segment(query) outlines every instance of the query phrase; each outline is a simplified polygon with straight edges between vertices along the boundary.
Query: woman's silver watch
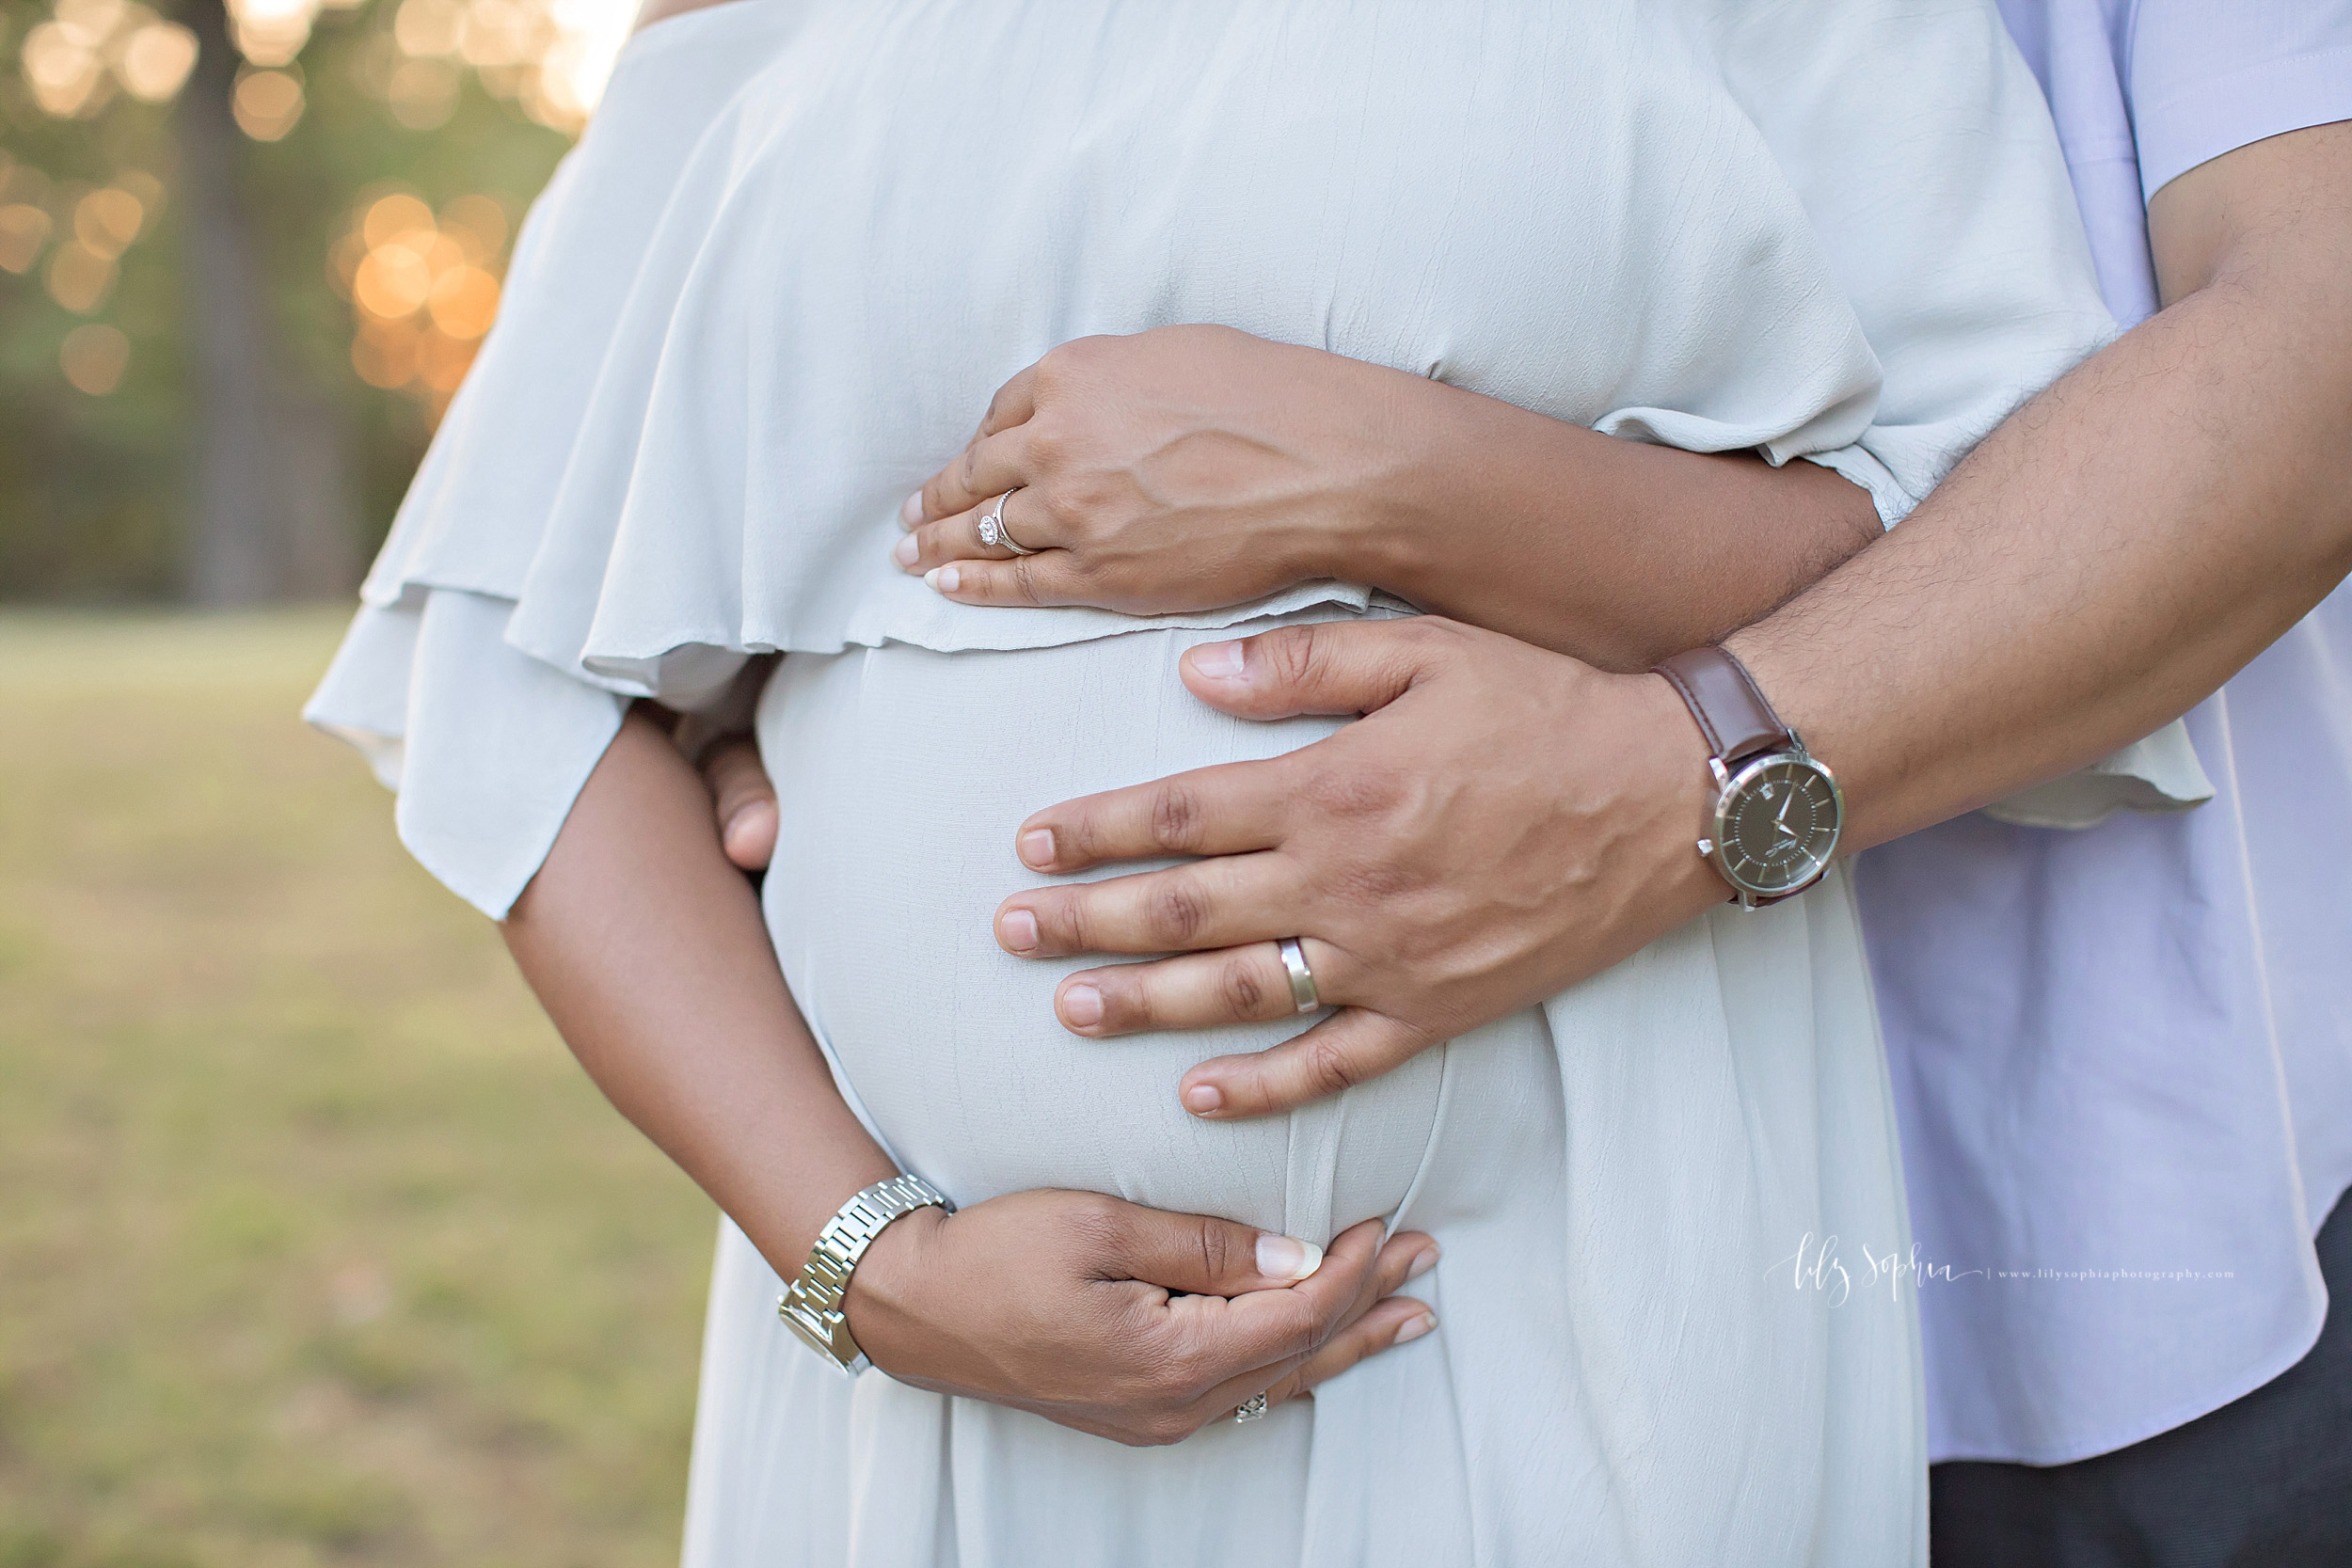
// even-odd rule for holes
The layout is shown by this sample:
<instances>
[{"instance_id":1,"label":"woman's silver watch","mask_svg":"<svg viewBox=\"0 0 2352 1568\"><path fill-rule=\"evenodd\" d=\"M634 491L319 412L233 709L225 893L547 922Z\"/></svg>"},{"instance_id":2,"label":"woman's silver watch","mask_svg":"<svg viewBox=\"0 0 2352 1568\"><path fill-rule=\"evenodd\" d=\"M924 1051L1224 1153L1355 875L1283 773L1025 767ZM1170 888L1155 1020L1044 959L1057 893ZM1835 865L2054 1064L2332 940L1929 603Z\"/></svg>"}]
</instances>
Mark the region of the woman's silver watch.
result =
<instances>
[{"instance_id":1,"label":"woman's silver watch","mask_svg":"<svg viewBox=\"0 0 2352 1568\"><path fill-rule=\"evenodd\" d=\"M850 1333L842 1305L853 1270L873 1241L892 1222L918 1209L934 1206L952 1212L950 1200L917 1176L901 1175L867 1186L844 1204L823 1228L802 1271L777 1302L778 1317L808 1346L846 1373L860 1373L871 1365Z\"/></svg>"},{"instance_id":2,"label":"woman's silver watch","mask_svg":"<svg viewBox=\"0 0 2352 1568\"><path fill-rule=\"evenodd\" d=\"M1829 768L1811 756L1795 732L1783 722L1738 660L1723 648L1709 646L1677 655L1655 668L1682 698L1708 746L1717 794L1707 836L1698 839L1697 850L1731 886L1733 898L1752 911L1793 896L1818 881L1832 863L1842 832L1843 795Z\"/></svg>"}]
</instances>

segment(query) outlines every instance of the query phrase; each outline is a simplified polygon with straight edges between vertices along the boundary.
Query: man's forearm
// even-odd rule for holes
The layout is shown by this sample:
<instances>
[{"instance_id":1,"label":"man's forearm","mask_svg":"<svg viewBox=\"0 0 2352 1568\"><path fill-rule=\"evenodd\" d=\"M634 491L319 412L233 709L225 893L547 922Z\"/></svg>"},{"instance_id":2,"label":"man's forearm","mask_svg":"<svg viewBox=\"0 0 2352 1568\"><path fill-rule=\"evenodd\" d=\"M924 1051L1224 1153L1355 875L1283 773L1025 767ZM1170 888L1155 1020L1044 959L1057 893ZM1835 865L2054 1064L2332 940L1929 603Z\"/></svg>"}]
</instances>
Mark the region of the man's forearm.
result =
<instances>
[{"instance_id":1,"label":"man's forearm","mask_svg":"<svg viewBox=\"0 0 2352 1568\"><path fill-rule=\"evenodd\" d=\"M1782 610L1727 642L1848 789L1850 847L1886 841L2072 769L2143 736L2197 704L2302 617L2352 569L2352 126L2328 126L2255 144L2187 174L2161 193L2151 219L2170 306L2088 362L1995 432L1910 519Z\"/></svg>"},{"instance_id":2,"label":"man's forearm","mask_svg":"<svg viewBox=\"0 0 2352 1568\"><path fill-rule=\"evenodd\" d=\"M632 714L590 778L544 865L502 927L509 947L564 1038L611 1101L695 1180L787 1277L794 1273L828 1217L852 1193L897 1171L844 1102L786 987L750 888L721 854L704 786L659 728Z\"/></svg>"}]
</instances>

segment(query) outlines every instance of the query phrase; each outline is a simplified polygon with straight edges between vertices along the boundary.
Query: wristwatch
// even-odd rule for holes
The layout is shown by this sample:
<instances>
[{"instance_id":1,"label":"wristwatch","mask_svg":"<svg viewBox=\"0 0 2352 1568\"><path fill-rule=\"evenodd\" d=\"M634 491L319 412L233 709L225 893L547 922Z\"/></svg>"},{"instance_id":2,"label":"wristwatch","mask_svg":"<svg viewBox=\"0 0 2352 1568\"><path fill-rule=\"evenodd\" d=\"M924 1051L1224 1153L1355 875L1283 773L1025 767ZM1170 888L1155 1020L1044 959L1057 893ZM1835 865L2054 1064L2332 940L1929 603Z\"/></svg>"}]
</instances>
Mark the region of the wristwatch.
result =
<instances>
[{"instance_id":1,"label":"wristwatch","mask_svg":"<svg viewBox=\"0 0 2352 1568\"><path fill-rule=\"evenodd\" d=\"M1708 836L1697 840L1697 848L1731 886L1735 899L1747 911L1761 908L1804 892L1825 874L1839 841L1843 814L1842 795L1831 770L1809 754L1796 733L1782 722L1739 661L1721 647L1708 646L1677 655L1655 668L1687 705L1709 750L1709 766L1718 789Z\"/></svg>"},{"instance_id":2,"label":"wristwatch","mask_svg":"<svg viewBox=\"0 0 2352 1568\"><path fill-rule=\"evenodd\" d=\"M778 1316L806 1345L847 1373L860 1373L872 1365L850 1334L841 1304L856 1264L882 1230L898 1218L923 1207L939 1207L952 1212L953 1204L918 1176L901 1175L866 1186L840 1208L820 1233L804 1267L777 1302Z\"/></svg>"}]
</instances>

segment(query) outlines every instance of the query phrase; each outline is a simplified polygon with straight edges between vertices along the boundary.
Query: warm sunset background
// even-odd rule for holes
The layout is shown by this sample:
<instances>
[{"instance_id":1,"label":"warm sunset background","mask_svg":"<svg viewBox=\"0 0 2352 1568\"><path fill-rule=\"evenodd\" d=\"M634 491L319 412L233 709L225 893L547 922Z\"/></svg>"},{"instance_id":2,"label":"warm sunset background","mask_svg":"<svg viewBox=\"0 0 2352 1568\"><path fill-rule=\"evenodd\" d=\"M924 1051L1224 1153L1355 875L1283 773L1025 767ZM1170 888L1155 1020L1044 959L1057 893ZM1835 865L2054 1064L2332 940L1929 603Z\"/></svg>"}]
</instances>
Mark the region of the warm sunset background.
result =
<instances>
[{"instance_id":1,"label":"warm sunset background","mask_svg":"<svg viewBox=\"0 0 2352 1568\"><path fill-rule=\"evenodd\" d=\"M330 653L351 589L493 313L516 223L589 113L628 24L630 0L0 0L0 1568L247 1568L321 1563L620 1565L675 1560L710 1212L699 1196L596 1098L516 978L492 928L410 864L392 838L388 800L354 755L300 727L294 711Z\"/></svg>"}]
</instances>

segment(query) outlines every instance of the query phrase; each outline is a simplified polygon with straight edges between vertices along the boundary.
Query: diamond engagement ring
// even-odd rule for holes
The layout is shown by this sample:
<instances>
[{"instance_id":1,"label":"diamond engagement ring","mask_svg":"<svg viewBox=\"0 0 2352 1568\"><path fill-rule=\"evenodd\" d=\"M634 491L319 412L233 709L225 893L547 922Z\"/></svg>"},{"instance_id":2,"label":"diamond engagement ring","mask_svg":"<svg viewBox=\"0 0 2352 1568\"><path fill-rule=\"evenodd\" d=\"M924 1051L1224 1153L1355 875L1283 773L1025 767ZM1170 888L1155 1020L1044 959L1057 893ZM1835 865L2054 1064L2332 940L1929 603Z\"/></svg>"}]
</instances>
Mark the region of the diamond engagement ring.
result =
<instances>
[{"instance_id":1,"label":"diamond engagement ring","mask_svg":"<svg viewBox=\"0 0 2352 1568\"><path fill-rule=\"evenodd\" d=\"M1268 1402L1266 1393L1261 1392L1235 1409L1232 1418L1236 1424L1245 1424L1264 1418L1268 1412Z\"/></svg>"},{"instance_id":2,"label":"diamond engagement ring","mask_svg":"<svg viewBox=\"0 0 2352 1568\"><path fill-rule=\"evenodd\" d=\"M1280 939L1279 945L1280 958L1287 973L1295 1012L1303 1014L1316 1010L1321 1004L1315 981L1303 952L1300 939L1295 938Z\"/></svg>"},{"instance_id":3,"label":"diamond engagement ring","mask_svg":"<svg viewBox=\"0 0 2352 1568\"><path fill-rule=\"evenodd\" d=\"M1009 496L1024 486L1016 486L997 498L992 510L980 518L977 525L977 537L984 546L993 547L1000 546L1011 551L1017 556L1027 556L1038 552L1021 545L1011 537L1003 521L1003 512Z\"/></svg>"}]
</instances>

